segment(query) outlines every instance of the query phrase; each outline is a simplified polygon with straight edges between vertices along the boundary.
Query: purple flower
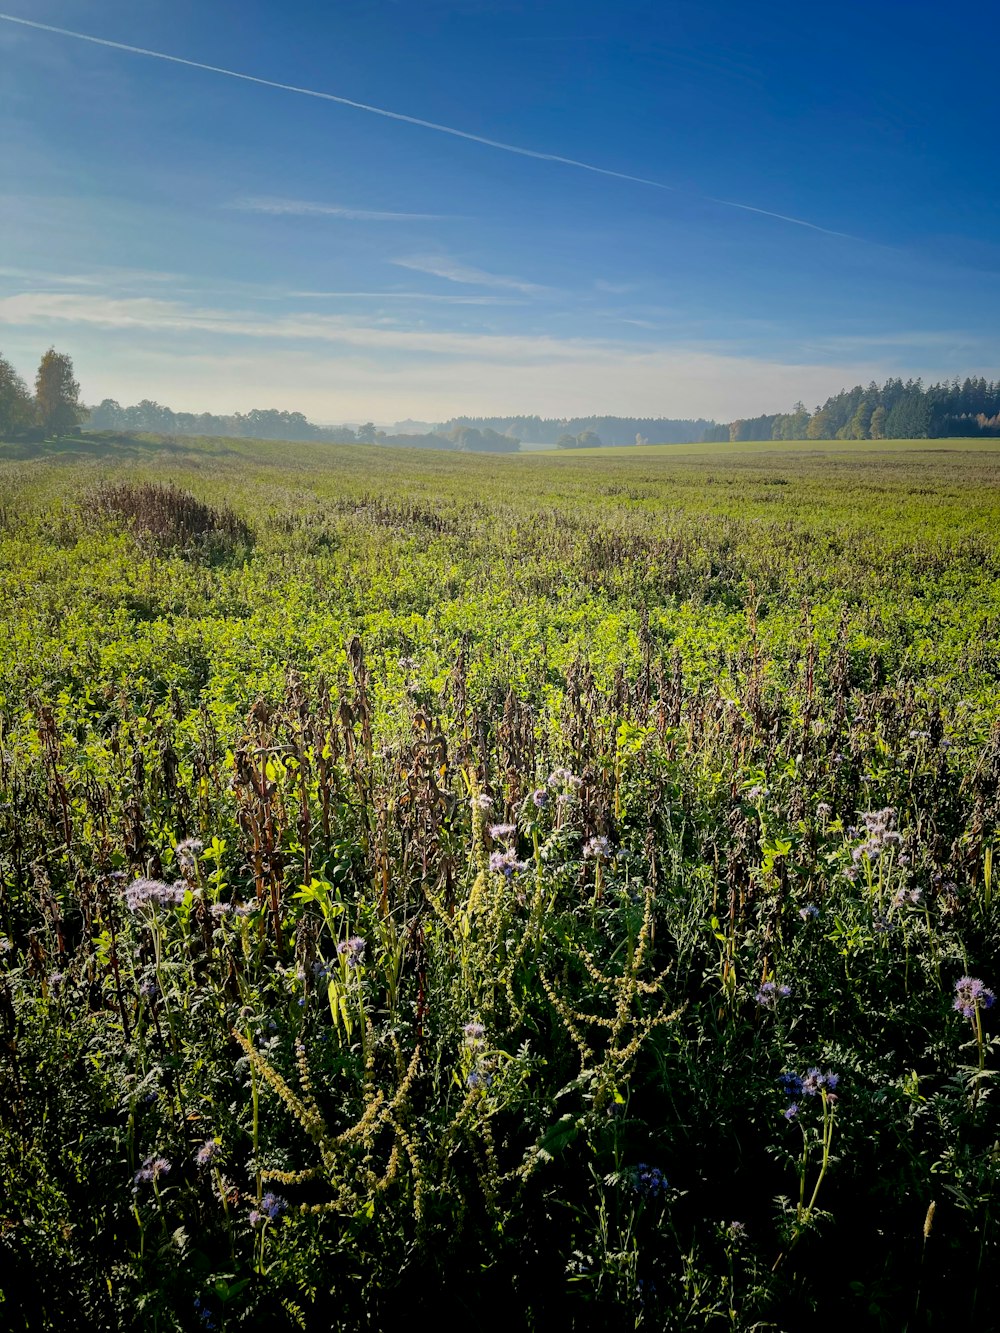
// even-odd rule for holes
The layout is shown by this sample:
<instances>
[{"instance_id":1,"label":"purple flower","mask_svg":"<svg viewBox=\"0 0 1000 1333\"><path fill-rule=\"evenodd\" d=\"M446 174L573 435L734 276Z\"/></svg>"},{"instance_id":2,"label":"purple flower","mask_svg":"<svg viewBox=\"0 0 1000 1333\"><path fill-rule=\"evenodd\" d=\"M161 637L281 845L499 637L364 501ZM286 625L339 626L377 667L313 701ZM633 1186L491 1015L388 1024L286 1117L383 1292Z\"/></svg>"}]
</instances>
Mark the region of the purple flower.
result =
<instances>
[{"instance_id":1,"label":"purple flower","mask_svg":"<svg viewBox=\"0 0 1000 1333\"><path fill-rule=\"evenodd\" d=\"M540 809L547 805L549 801L549 794L545 788L538 788L532 794L532 799L535 806Z\"/></svg>"},{"instance_id":2,"label":"purple flower","mask_svg":"<svg viewBox=\"0 0 1000 1333\"><path fill-rule=\"evenodd\" d=\"M766 981L760 987L755 997L757 1004L767 1008L775 1008L779 1000L790 996L791 988L784 984L778 985L773 981Z\"/></svg>"},{"instance_id":3,"label":"purple flower","mask_svg":"<svg viewBox=\"0 0 1000 1333\"><path fill-rule=\"evenodd\" d=\"M200 839L190 838L183 841L176 846L175 851L179 865L187 873L194 870L197 858L204 848L204 844Z\"/></svg>"},{"instance_id":4,"label":"purple flower","mask_svg":"<svg viewBox=\"0 0 1000 1333\"><path fill-rule=\"evenodd\" d=\"M55 971L49 975L48 980L49 987L54 991L59 991L63 986L65 979L63 972Z\"/></svg>"},{"instance_id":5,"label":"purple flower","mask_svg":"<svg viewBox=\"0 0 1000 1333\"><path fill-rule=\"evenodd\" d=\"M508 880L516 873L523 872L530 867L528 862L518 860L515 851L511 848L507 848L504 852L492 852L489 861L489 869L494 872L504 874Z\"/></svg>"},{"instance_id":6,"label":"purple flower","mask_svg":"<svg viewBox=\"0 0 1000 1333\"><path fill-rule=\"evenodd\" d=\"M791 1121L797 1117L800 1109L798 1103L791 1103L783 1113L786 1120Z\"/></svg>"},{"instance_id":7,"label":"purple flower","mask_svg":"<svg viewBox=\"0 0 1000 1333\"><path fill-rule=\"evenodd\" d=\"M819 908L814 904L807 904L799 910L800 917L805 921L819 917Z\"/></svg>"},{"instance_id":8,"label":"purple flower","mask_svg":"<svg viewBox=\"0 0 1000 1333\"><path fill-rule=\"evenodd\" d=\"M643 1163L639 1163L632 1172L632 1187L636 1193L643 1197L654 1198L662 1196L668 1188L668 1183L663 1173L659 1168Z\"/></svg>"},{"instance_id":9,"label":"purple flower","mask_svg":"<svg viewBox=\"0 0 1000 1333\"><path fill-rule=\"evenodd\" d=\"M198 1150L195 1156L196 1164L200 1167L204 1167L210 1164L212 1160L216 1157L221 1150L220 1145L213 1139L209 1139L204 1142Z\"/></svg>"},{"instance_id":10,"label":"purple flower","mask_svg":"<svg viewBox=\"0 0 1000 1333\"><path fill-rule=\"evenodd\" d=\"M561 787L565 789L576 790L582 786L582 780L565 767L557 767L551 773L546 784L551 788Z\"/></svg>"},{"instance_id":11,"label":"purple flower","mask_svg":"<svg viewBox=\"0 0 1000 1333\"><path fill-rule=\"evenodd\" d=\"M269 1220L274 1221L283 1212L287 1209L288 1205L286 1199L269 1192L264 1194L259 1205L260 1210L265 1213Z\"/></svg>"},{"instance_id":12,"label":"purple flower","mask_svg":"<svg viewBox=\"0 0 1000 1333\"><path fill-rule=\"evenodd\" d=\"M168 1174L172 1167L169 1161L161 1156L154 1154L146 1158L141 1167L134 1177L134 1184L136 1188L141 1184L154 1182L162 1175Z\"/></svg>"},{"instance_id":13,"label":"purple flower","mask_svg":"<svg viewBox=\"0 0 1000 1333\"><path fill-rule=\"evenodd\" d=\"M162 881L149 879L137 879L125 890L125 901L130 910L137 912L146 906L155 905L169 906L178 904L183 901L185 889L169 885Z\"/></svg>"},{"instance_id":14,"label":"purple flower","mask_svg":"<svg viewBox=\"0 0 1000 1333\"><path fill-rule=\"evenodd\" d=\"M832 1091L836 1088L839 1082L839 1075L831 1072L823 1073L818 1067L811 1067L801 1081L801 1090L803 1094L810 1096L819 1095L823 1090Z\"/></svg>"},{"instance_id":15,"label":"purple flower","mask_svg":"<svg viewBox=\"0 0 1000 1333\"><path fill-rule=\"evenodd\" d=\"M829 817L832 812L832 808L827 802L820 802L816 808L816 814L821 819L825 819Z\"/></svg>"},{"instance_id":16,"label":"purple flower","mask_svg":"<svg viewBox=\"0 0 1000 1333\"><path fill-rule=\"evenodd\" d=\"M493 807L493 800L487 793L480 793L471 800L472 807L484 813L489 813Z\"/></svg>"},{"instance_id":17,"label":"purple flower","mask_svg":"<svg viewBox=\"0 0 1000 1333\"><path fill-rule=\"evenodd\" d=\"M361 937L352 937L344 941L340 941L337 946L337 951L340 958L345 961L348 968L355 969L363 964L366 945L366 941Z\"/></svg>"},{"instance_id":18,"label":"purple flower","mask_svg":"<svg viewBox=\"0 0 1000 1333\"><path fill-rule=\"evenodd\" d=\"M506 841L514 837L517 832L516 824L504 823L490 825L489 834L492 840L497 841Z\"/></svg>"},{"instance_id":19,"label":"purple flower","mask_svg":"<svg viewBox=\"0 0 1000 1333\"><path fill-rule=\"evenodd\" d=\"M956 996L952 1007L967 1018L973 1018L977 1011L991 1008L995 1002L995 995L981 980L968 976L963 976L955 983Z\"/></svg>"},{"instance_id":20,"label":"purple flower","mask_svg":"<svg viewBox=\"0 0 1000 1333\"><path fill-rule=\"evenodd\" d=\"M477 1022L469 1022L463 1028L466 1045L475 1045L480 1044L484 1036L485 1032L483 1025Z\"/></svg>"},{"instance_id":21,"label":"purple flower","mask_svg":"<svg viewBox=\"0 0 1000 1333\"><path fill-rule=\"evenodd\" d=\"M611 848L608 838L602 835L592 837L583 845L583 858L599 861L606 861L610 859L611 853Z\"/></svg>"},{"instance_id":22,"label":"purple flower","mask_svg":"<svg viewBox=\"0 0 1000 1333\"><path fill-rule=\"evenodd\" d=\"M791 1099L793 1099L801 1094L803 1089L803 1080L799 1075L793 1072L786 1072L779 1076L778 1083L782 1093Z\"/></svg>"}]
</instances>

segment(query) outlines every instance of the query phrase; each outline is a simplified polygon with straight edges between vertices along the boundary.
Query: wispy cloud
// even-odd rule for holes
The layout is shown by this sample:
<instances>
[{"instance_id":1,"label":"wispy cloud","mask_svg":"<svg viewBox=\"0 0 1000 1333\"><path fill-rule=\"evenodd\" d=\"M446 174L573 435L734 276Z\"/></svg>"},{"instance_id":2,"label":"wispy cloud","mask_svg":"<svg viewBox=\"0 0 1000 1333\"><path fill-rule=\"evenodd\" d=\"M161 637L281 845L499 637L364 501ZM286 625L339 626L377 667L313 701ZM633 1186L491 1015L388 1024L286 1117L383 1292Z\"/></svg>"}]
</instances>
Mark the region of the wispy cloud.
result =
<instances>
[{"instance_id":1,"label":"wispy cloud","mask_svg":"<svg viewBox=\"0 0 1000 1333\"><path fill-rule=\"evenodd\" d=\"M314 300L325 299L363 299L368 300L413 302L467 306L520 306L528 303L517 298L492 295L461 295L449 293L429 293L417 291L386 290L382 291L322 291L296 290L281 294L282 298Z\"/></svg>"},{"instance_id":2,"label":"wispy cloud","mask_svg":"<svg viewBox=\"0 0 1000 1333\"><path fill-rule=\"evenodd\" d=\"M46 270L11 266L0 266L0 280L7 279L42 283L48 286L93 288L126 287L173 283L181 280L179 275L160 271L117 267L103 267L87 273L59 273Z\"/></svg>"},{"instance_id":3,"label":"wispy cloud","mask_svg":"<svg viewBox=\"0 0 1000 1333\"><path fill-rule=\"evenodd\" d=\"M516 291L527 294L536 294L551 290L545 286L509 276L494 274L445 256L417 256L397 258L391 261L396 266L458 283Z\"/></svg>"},{"instance_id":4,"label":"wispy cloud","mask_svg":"<svg viewBox=\"0 0 1000 1333\"><path fill-rule=\"evenodd\" d=\"M493 139L457 128L323 91L289 84L253 75L16 16L0 13L0 21L6 22L134 55L155 59L260 86L318 99L523 157L577 169L602 176L704 200L719 206L770 218L827 235L855 241L863 239L802 218L697 191L686 190L659 180L616 170L582 160Z\"/></svg>"},{"instance_id":5,"label":"wispy cloud","mask_svg":"<svg viewBox=\"0 0 1000 1333\"><path fill-rule=\"evenodd\" d=\"M557 416L603 412L633 415L712 416L718 419L786 409L797 399L817 403L842 387L898 373L898 361L887 348L838 357L805 352L801 345L765 356L735 347L660 338L640 344L622 339L431 329L354 315L276 314L185 305L181 301L40 290L0 299L0 321L8 354L34 355L35 329L75 328L77 370L91 399L130 391L169 402L173 407L245 408L264 401L296 407L324 420L353 415L415 415L435 421L457 413L532 411ZM927 348L920 365L909 365L906 372L934 379L947 372L948 348ZM225 368L213 377L208 366Z\"/></svg>"},{"instance_id":6,"label":"wispy cloud","mask_svg":"<svg viewBox=\"0 0 1000 1333\"><path fill-rule=\"evenodd\" d=\"M436 221L447 220L447 215L364 209L334 204L270 197L251 197L234 200L228 207L239 211L280 216L325 217L358 221Z\"/></svg>"},{"instance_id":7,"label":"wispy cloud","mask_svg":"<svg viewBox=\"0 0 1000 1333\"><path fill-rule=\"evenodd\" d=\"M594 281L594 288L603 293L615 295L623 295L631 293L638 290L638 284L631 282L615 282L599 278Z\"/></svg>"}]
</instances>

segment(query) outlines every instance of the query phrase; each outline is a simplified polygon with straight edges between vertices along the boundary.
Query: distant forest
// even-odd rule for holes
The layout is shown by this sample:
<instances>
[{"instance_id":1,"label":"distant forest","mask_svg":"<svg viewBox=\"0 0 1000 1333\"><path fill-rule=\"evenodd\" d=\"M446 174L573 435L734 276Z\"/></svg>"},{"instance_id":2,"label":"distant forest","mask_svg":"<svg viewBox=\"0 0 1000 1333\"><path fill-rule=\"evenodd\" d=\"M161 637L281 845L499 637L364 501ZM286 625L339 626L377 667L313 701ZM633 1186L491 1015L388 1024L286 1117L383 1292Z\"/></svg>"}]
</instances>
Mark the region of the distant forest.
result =
<instances>
[{"instance_id":1,"label":"distant forest","mask_svg":"<svg viewBox=\"0 0 1000 1333\"><path fill-rule=\"evenodd\" d=\"M890 379L880 386L875 383L839 392L810 415L800 401L791 412L739 419L726 426L716 426L703 438L715 441L803 440L853 439L865 440L1000 436L1000 380L957 378L924 388L921 380Z\"/></svg>"},{"instance_id":2,"label":"distant forest","mask_svg":"<svg viewBox=\"0 0 1000 1333\"><path fill-rule=\"evenodd\" d=\"M531 415L503 417L457 417L446 423L446 427L465 426L481 429L485 428L535 444L557 445L565 437L573 438L585 447L588 443L613 447L633 446L640 441L655 443L695 443L704 440L707 432L720 429L715 422L703 419L638 418L607 416L593 416L569 419L543 418ZM588 438L581 441L580 436L597 437L596 442Z\"/></svg>"},{"instance_id":3,"label":"distant forest","mask_svg":"<svg viewBox=\"0 0 1000 1333\"><path fill-rule=\"evenodd\" d=\"M609 446L621 447L645 443L688 443L818 439L881 439L1000 436L1000 380L959 378L925 387L921 380L893 379L840 391L811 413L800 402L789 412L741 418L725 425L706 420L596 416L568 419L531 416L453 418L427 433L390 434L370 422L358 427L325 427L310 423L302 413L263 409L229 415L178 413L149 399L127 408L108 398L88 411L87 429L338 443L375 443L389 446L497 452L517 451L522 441L565 448Z\"/></svg>"}]
</instances>

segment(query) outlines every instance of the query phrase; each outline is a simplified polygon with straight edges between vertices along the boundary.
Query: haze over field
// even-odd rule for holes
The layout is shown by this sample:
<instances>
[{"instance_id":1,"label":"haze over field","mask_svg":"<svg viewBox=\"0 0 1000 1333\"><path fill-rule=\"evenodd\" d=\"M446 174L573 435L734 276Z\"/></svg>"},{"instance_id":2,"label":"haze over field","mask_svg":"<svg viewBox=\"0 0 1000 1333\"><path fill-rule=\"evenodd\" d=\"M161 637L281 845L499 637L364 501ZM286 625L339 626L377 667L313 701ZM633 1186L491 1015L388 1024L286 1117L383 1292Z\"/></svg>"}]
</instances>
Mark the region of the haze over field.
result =
<instances>
[{"instance_id":1,"label":"haze over field","mask_svg":"<svg viewBox=\"0 0 1000 1333\"><path fill-rule=\"evenodd\" d=\"M267 404L323 421L536 414L730 419L820 403L842 386L918 376L993 375L1000 360L995 319L1000 267L995 225L998 154L991 82L974 64L1000 26L994 13L960 2L943 23L937 6L840 5L832 22L812 22L797 5L594 3L434 0L420 6L353 0L335 7L299 5L291 18L272 6L47 2L0 16L0 349L26 374L47 342L71 347L86 401L156 399L180 410L232 413Z\"/></svg>"}]
</instances>

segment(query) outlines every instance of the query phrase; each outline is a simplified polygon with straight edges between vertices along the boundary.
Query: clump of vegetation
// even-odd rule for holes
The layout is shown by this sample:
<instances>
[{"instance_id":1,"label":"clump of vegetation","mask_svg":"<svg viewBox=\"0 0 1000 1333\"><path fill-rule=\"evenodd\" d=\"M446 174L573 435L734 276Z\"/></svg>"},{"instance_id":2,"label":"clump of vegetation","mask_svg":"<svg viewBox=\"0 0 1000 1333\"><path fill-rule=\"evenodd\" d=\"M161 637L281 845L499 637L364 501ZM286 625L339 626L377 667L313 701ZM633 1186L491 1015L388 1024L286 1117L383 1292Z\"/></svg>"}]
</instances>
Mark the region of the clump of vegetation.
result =
<instances>
[{"instance_id":1,"label":"clump of vegetation","mask_svg":"<svg viewBox=\"0 0 1000 1333\"><path fill-rule=\"evenodd\" d=\"M385 453L360 473L350 449L209 451L183 482L229 492L260 534L245 562L141 561L100 527L66 543L54 522L77 483L78 463L0 470L0 609L8 649L0 663L0 1324L33 1330L368 1329L424 1319L580 1330L854 1327L891 1331L990 1321L998 1301L1000 1162L995 1147L1000 921L994 858L1000 802L1000 694L992 628L1000 618L1000 470L995 453L753 456L514 459ZM172 477L185 465L168 454L146 465Z\"/></svg>"},{"instance_id":2,"label":"clump of vegetation","mask_svg":"<svg viewBox=\"0 0 1000 1333\"><path fill-rule=\"evenodd\" d=\"M92 514L125 525L137 536L149 542L160 552L175 550L213 555L230 552L239 547L249 548L253 543L253 531L243 519L227 506L215 508L199 500L189 492L171 483L117 481L104 483L90 497L89 508Z\"/></svg>"}]
</instances>

